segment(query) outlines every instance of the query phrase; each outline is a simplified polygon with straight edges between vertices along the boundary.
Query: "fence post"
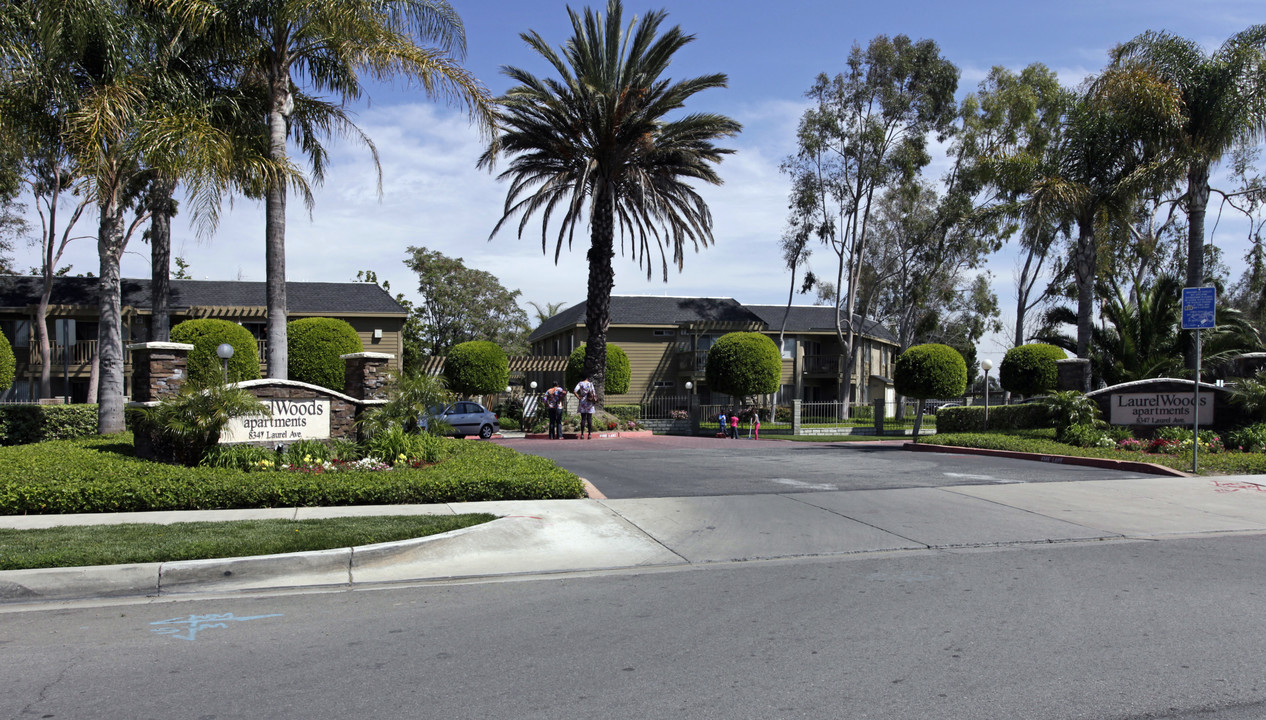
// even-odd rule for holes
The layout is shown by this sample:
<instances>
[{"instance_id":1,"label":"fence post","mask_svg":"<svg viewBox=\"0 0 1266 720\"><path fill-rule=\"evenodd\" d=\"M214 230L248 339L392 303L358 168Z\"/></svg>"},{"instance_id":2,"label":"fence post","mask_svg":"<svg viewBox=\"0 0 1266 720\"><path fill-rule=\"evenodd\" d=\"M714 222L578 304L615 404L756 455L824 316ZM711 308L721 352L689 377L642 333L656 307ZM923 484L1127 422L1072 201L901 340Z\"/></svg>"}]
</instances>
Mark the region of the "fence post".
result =
<instances>
[{"instance_id":1,"label":"fence post","mask_svg":"<svg viewBox=\"0 0 1266 720\"><path fill-rule=\"evenodd\" d=\"M880 398L872 401L873 411L873 420L876 435L884 435L884 425L886 404L884 399Z\"/></svg>"},{"instance_id":2,"label":"fence post","mask_svg":"<svg viewBox=\"0 0 1266 720\"><path fill-rule=\"evenodd\" d=\"M792 435L801 435L801 422L802 400L798 399L792 399Z\"/></svg>"}]
</instances>

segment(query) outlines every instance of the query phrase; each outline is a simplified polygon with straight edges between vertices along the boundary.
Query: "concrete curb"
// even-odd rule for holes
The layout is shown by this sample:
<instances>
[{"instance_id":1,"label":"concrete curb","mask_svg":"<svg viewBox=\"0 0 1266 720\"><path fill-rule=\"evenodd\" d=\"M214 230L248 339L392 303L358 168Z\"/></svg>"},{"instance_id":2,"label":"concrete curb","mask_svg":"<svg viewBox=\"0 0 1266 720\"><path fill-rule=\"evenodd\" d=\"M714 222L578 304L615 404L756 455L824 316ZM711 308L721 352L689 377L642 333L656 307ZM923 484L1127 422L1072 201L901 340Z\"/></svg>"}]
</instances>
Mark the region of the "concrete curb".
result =
<instances>
[{"instance_id":1,"label":"concrete curb","mask_svg":"<svg viewBox=\"0 0 1266 720\"><path fill-rule=\"evenodd\" d=\"M1101 458L1094 458L990 449L907 442L903 447L907 450L922 452L933 452L978 455L1054 463L1151 474L1172 477L1196 477L1191 474L1176 470L1159 464Z\"/></svg>"},{"instance_id":2,"label":"concrete curb","mask_svg":"<svg viewBox=\"0 0 1266 720\"><path fill-rule=\"evenodd\" d=\"M432 536L363 546L275 555L138 564L0 571L0 604L42 601L57 601L107 597L158 596L225 591L256 590L291 587L352 585L354 568L378 558L388 558L410 554L423 545L434 552L448 544L463 542L463 536L483 531L502 521L498 520Z\"/></svg>"}]
</instances>

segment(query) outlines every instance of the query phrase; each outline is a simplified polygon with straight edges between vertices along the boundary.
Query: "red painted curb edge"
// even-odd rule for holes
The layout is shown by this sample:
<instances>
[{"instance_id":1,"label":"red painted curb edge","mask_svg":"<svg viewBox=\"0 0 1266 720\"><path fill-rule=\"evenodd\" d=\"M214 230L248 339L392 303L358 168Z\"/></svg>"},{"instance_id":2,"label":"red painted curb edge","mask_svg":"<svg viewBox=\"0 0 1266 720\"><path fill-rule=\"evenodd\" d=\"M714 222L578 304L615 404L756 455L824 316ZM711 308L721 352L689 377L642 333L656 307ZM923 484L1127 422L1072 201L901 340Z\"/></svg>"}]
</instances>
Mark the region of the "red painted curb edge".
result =
<instances>
[{"instance_id":1,"label":"red painted curb edge","mask_svg":"<svg viewBox=\"0 0 1266 720\"><path fill-rule=\"evenodd\" d=\"M1047 454L953 446L949 446L907 442L903 446L905 450L980 455L1026 460L1033 460L1052 463L1129 471L1174 477L1193 477L1193 475L1162 465L1144 462Z\"/></svg>"}]
</instances>

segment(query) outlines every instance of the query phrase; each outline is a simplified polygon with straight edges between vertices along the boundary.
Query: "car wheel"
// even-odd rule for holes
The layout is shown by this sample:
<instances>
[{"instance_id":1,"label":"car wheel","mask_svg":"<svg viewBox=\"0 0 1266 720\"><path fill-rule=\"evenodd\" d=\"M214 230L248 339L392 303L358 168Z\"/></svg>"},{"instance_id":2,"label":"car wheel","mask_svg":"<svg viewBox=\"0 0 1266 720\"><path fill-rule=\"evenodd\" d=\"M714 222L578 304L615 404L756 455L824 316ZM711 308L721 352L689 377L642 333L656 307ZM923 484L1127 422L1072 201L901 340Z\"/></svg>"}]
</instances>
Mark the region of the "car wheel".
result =
<instances>
[{"instance_id":1,"label":"car wheel","mask_svg":"<svg viewBox=\"0 0 1266 720\"><path fill-rule=\"evenodd\" d=\"M479 433L479 437L483 439L490 439L493 434L493 429L491 425L484 424L486 425L481 426Z\"/></svg>"}]
</instances>

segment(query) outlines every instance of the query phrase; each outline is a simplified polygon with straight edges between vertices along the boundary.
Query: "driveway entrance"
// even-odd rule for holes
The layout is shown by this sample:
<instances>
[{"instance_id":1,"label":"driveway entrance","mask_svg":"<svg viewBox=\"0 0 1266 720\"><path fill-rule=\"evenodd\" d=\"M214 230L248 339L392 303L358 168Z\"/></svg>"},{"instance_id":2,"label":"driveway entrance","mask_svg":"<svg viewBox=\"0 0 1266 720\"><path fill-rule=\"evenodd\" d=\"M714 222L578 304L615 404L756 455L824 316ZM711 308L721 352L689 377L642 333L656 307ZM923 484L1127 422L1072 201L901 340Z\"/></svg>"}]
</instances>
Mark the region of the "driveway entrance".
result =
<instances>
[{"instance_id":1,"label":"driveway entrance","mask_svg":"<svg viewBox=\"0 0 1266 720\"><path fill-rule=\"evenodd\" d=\"M588 480L609 498L673 497L880 489L1138 478L1139 473L1013 459L938 453L916 453L903 450L904 441L818 443L783 441L730 440L704 437L644 436L609 439L577 440L542 440L510 439L497 441L522 452L549 458Z\"/></svg>"}]
</instances>

